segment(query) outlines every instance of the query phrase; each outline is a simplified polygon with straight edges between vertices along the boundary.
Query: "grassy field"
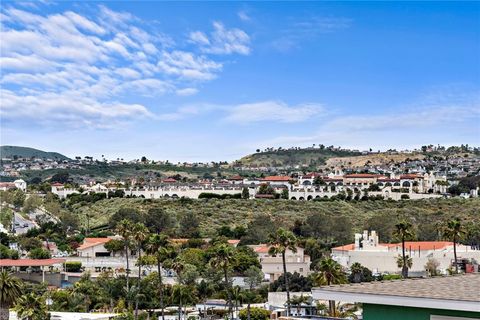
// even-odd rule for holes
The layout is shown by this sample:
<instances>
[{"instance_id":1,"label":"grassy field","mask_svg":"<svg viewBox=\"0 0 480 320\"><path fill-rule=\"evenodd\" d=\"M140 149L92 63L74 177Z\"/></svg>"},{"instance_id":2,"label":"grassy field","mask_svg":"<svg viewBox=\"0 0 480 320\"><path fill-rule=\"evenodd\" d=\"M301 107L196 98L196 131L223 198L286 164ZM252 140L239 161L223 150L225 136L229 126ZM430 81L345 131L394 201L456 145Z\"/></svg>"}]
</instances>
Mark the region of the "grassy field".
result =
<instances>
[{"instance_id":1,"label":"grassy field","mask_svg":"<svg viewBox=\"0 0 480 320\"><path fill-rule=\"evenodd\" d=\"M116 198L99 201L93 204L76 204L72 209L85 225L87 214L91 216L90 223L91 227L102 225L108 223L110 217L121 208L135 208L142 212L147 212L149 208L157 206L178 219L188 212L193 212L199 217L202 236L212 236L222 225L247 227L249 223L257 217L265 215L269 215L276 225L290 227L294 225L295 220L303 221L312 214L318 213L333 217L345 217L347 222L351 224L353 232L359 232L366 227L381 229L387 234L398 219L407 218L412 221L421 234L426 234L425 238L434 237L438 226L441 222L454 217L461 217L465 224L475 224L480 226L480 199L436 199L412 201L372 201L350 202L341 201L321 202L310 201L305 202L286 200L250 200L232 199L218 200L214 199L206 200L181 200L163 199L155 200Z\"/></svg>"}]
</instances>

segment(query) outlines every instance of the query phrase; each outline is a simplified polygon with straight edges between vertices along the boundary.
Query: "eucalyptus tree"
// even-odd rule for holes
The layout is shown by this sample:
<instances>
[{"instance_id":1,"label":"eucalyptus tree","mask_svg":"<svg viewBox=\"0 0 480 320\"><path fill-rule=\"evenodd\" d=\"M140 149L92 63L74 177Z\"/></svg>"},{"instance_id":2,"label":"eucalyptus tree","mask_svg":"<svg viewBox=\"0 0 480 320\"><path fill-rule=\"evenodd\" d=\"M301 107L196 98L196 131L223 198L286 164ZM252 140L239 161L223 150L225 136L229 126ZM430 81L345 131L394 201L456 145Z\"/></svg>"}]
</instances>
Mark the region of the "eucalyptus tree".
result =
<instances>
[{"instance_id":1,"label":"eucalyptus tree","mask_svg":"<svg viewBox=\"0 0 480 320\"><path fill-rule=\"evenodd\" d=\"M291 312L290 307L290 299L289 282L287 273L286 260L286 251L289 250L295 253L297 251L296 247L297 243L297 239L294 234L290 231L283 228L279 228L276 232L269 235L268 242L270 246L269 250L269 254L274 255L280 254L282 258L284 281L285 279L285 285L287 296L287 317L290 317Z\"/></svg>"}]
</instances>

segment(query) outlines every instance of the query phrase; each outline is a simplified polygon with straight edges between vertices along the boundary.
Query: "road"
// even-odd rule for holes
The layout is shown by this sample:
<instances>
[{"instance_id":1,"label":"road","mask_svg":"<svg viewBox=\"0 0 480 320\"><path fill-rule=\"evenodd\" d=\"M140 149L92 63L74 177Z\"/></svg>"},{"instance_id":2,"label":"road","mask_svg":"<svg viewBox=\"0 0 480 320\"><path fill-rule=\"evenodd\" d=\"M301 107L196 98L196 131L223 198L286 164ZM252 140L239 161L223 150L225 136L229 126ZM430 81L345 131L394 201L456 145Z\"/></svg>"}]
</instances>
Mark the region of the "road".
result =
<instances>
[{"instance_id":1,"label":"road","mask_svg":"<svg viewBox=\"0 0 480 320\"><path fill-rule=\"evenodd\" d=\"M14 229L16 234L22 234L26 233L29 229L36 227L38 227L38 225L34 222L25 218L20 214L16 212L14 214Z\"/></svg>"}]
</instances>

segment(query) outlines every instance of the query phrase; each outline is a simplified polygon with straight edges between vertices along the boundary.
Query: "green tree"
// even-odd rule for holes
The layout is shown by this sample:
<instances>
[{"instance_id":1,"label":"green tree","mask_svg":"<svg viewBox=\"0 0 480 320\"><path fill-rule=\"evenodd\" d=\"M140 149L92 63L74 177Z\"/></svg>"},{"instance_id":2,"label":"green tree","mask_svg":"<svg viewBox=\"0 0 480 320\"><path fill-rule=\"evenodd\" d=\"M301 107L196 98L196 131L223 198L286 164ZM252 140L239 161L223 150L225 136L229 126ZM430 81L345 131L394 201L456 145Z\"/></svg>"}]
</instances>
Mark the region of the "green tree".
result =
<instances>
[{"instance_id":1,"label":"green tree","mask_svg":"<svg viewBox=\"0 0 480 320\"><path fill-rule=\"evenodd\" d=\"M200 223L198 217L194 212L190 211L189 211L183 215L182 216L179 222L180 226L180 231L181 237L188 238L195 238L199 237L200 233L199 232L199 227Z\"/></svg>"},{"instance_id":2,"label":"green tree","mask_svg":"<svg viewBox=\"0 0 480 320\"><path fill-rule=\"evenodd\" d=\"M285 285L287 296L287 317L290 317L290 294L286 263L286 251L289 250L293 252L297 251L296 247L297 243L297 240L294 234L290 231L286 230L280 227L276 232L269 235L268 243L270 246L269 250L269 254L274 255L280 254L282 258L283 272L284 277L285 281Z\"/></svg>"},{"instance_id":3,"label":"green tree","mask_svg":"<svg viewBox=\"0 0 480 320\"><path fill-rule=\"evenodd\" d=\"M147 252L155 256L157 261L158 289L160 301L160 305L162 317L162 320L165 320L164 313L164 296L163 291L162 270L162 266L166 259L170 259L173 254L173 249L169 243L167 235L162 234L152 234L149 239L146 246L147 248Z\"/></svg>"},{"instance_id":4,"label":"green tree","mask_svg":"<svg viewBox=\"0 0 480 320\"><path fill-rule=\"evenodd\" d=\"M29 257L32 259L47 259L51 258L51 255L49 251L45 249L41 248L33 248L29 253Z\"/></svg>"},{"instance_id":5,"label":"green tree","mask_svg":"<svg viewBox=\"0 0 480 320\"><path fill-rule=\"evenodd\" d=\"M6 271L1 271L0 274L0 320L9 320L9 307L13 305L20 297L22 293L22 284L20 280L12 275Z\"/></svg>"},{"instance_id":6,"label":"green tree","mask_svg":"<svg viewBox=\"0 0 480 320\"><path fill-rule=\"evenodd\" d=\"M22 296L18 300L14 309L17 311L17 318L20 320L47 320L51 318L47 310L45 299L43 296L40 296L33 292Z\"/></svg>"},{"instance_id":7,"label":"green tree","mask_svg":"<svg viewBox=\"0 0 480 320\"><path fill-rule=\"evenodd\" d=\"M315 284L318 285L324 285L341 284L347 282L346 276L340 264L334 260L330 258L324 258L315 266L316 274L314 274ZM331 300L329 302L329 309L331 314L334 314L335 308L335 301Z\"/></svg>"},{"instance_id":8,"label":"green tree","mask_svg":"<svg viewBox=\"0 0 480 320\"><path fill-rule=\"evenodd\" d=\"M116 232L122 237L126 260L126 285L127 293L130 289L129 284L129 276L130 272L129 259L129 253L130 243L133 236L133 225L131 221L126 219L123 219L118 223L116 228Z\"/></svg>"},{"instance_id":9,"label":"green tree","mask_svg":"<svg viewBox=\"0 0 480 320\"><path fill-rule=\"evenodd\" d=\"M133 224L132 237L136 244L137 250L138 260L141 261L142 257L142 247L144 243L149 236L148 229L144 224L140 223ZM142 264L138 262L138 275L136 288L139 293L141 289L141 270ZM138 319L138 308L139 300L137 296L135 300L135 319Z\"/></svg>"},{"instance_id":10,"label":"green tree","mask_svg":"<svg viewBox=\"0 0 480 320\"><path fill-rule=\"evenodd\" d=\"M401 240L402 244L402 256L403 260L402 267L402 277L407 279L408 275L408 270L409 268L407 262L407 257L405 249L405 244L406 240L408 240L413 239L414 235L413 228L411 223L407 221L401 221L395 225L395 229L393 233L394 236L400 240Z\"/></svg>"},{"instance_id":11,"label":"green tree","mask_svg":"<svg viewBox=\"0 0 480 320\"><path fill-rule=\"evenodd\" d=\"M228 277L229 270L234 262L234 251L233 247L229 245L224 243L220 243L213 248L213 256L209 263L213 266L212 267L221 269L223 272L225 284L227 295L227 301L229 309L229 313L231 314L231 318L233 319L232 303L230 291L230 283Z\"/></svg>"},{"instance_id":12,"label":"green tree","mask_svg":"<svg viewBox=\"0 0 480 320\"><path fill-rule=\"evenodd\" d=\"M245 282L248 286L250 290L252 290L260 284L264 279L264 275L260 268L256 266L250 266L245 272Z\"/></svg>"},{"instance_id":13,"label":"green tree","mask_svg":"<svg viewBox=\"0 0 480 320\"><path fill-rule=\"evenodd\" d=\"M195 302L195 296L193 291L191 287L184 285L178 284L180 285L175 285L173 286L172 295L172 303L177 303L178 305L178 310L179 320L183 319L182 315L182 311L186 316L186 311L182 310L182 307Z\"/></svg>"},{"instance_id":14,"label":"green tree","mask_svg":"<svg viewBox=\"0 0 480 320\"><path fill-rule=\"evenodd\" d=\"M458 273L458 269L457 254L456 247L458 243L458 241L464 237L466 232L459 218L457 218L447 221L443 234L444 236L452 241L454 246L454 257L455 269L455 273Z\"/></svg>"},{"instance_id":15,"label":"green tree","mask_svg":"<svg viewBox=\"0 0 480 320\"><path fill-rule=\"evenodd\" d=\"M396 259L397 266L403 270L405 265L407 269L410 269L412 267L413 263L413 259L407 254L404 258L402 255L398 255L395 259Z\"/></svg>"},{"instance_id":16,"label":"green tree","mask_svg":"<svg viewBox=\"0 0 480 320\"><path fill-rule=\"evenodd\" d=\"M247 187L244 187L242 190L242 191L241 195L242 199L249 199L250 195L249 197L249 191Z\"/></svg>"},{"instance_id":17,"label":"green tree","mask_svg":"<svg viewBox=\"0 0 480 320\"><path fill-rule=\"evenodd\" d=\"M17 208L19 208L23 206L26 196L24 192L21 190L18 189L14 191L13 200L13 205Z\"/></svg>"},{"instance_id":18,"label":"green tree","mask_svg":"<svg viewBox=\"0 0 480 320\"><path fill-rule=\"evenodd\" d=\"M270 316L270 311L263 309L264 308L253 307L253 308L240 310L239 315L240 319L243 320L249 320L247 319L254 320L268 320Z\"/></svg>"}]
</instances>

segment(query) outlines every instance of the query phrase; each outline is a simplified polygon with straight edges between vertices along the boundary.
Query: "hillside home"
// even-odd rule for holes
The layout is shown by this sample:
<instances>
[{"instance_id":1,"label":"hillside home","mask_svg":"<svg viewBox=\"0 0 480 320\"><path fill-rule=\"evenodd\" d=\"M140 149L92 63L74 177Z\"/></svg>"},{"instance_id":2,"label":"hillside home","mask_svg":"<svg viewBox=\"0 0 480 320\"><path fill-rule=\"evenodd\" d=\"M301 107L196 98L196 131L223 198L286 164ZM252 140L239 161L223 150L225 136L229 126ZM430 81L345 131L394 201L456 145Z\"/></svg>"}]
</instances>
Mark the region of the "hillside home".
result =
<instances>
[{"instance_id":1,"label":"hillside home","mask_svg":"<svg viewBox=\"0 0 480 320\"><path fill-rule=\"evenodd\" d=\"M77 249L77 255L80 257L91 257L89 258L98 257L106 257L111 256L111 252L105 249L104 245L108 242L114 238L112 237L108 237L106 238L85 238L83 242Z\"/></svg>"},{"instance_id":2,"label":"hillside home","mask_svg":"<svg viewBox=\"0 0 480 320\"><path fill-rule=\"evenodd\" d=\"M278 279L283 273L283 268L282 257L279 255L270 255L269 250L270 246L263 244L258 245L249 245L258 255L262 270L266 279L272 282ZM306 255L303 248L297 246L297 252L293 252L290 250L286 250L286 262L287 272L293 273L296 272L306 277L310 272L310 262L311 264L310 256Z\"/></svg>"}]
</instances>

